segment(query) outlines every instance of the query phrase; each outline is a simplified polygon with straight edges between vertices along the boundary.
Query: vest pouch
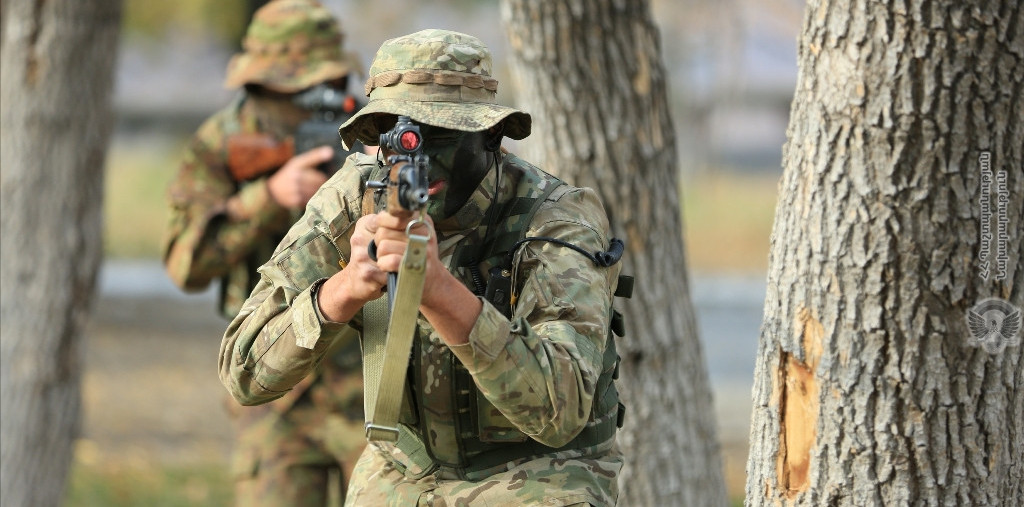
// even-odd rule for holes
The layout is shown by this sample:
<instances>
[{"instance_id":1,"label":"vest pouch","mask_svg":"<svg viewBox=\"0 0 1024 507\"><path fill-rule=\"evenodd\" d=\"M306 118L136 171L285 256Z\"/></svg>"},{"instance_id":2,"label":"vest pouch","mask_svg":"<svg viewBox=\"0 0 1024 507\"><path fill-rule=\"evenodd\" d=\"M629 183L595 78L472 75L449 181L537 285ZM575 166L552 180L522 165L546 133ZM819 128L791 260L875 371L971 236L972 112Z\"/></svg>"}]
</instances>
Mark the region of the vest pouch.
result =
<instances>
[{"instance_id":1,"label":"vest pouch","mask_svg":"<svg viewBox=\"0 0 1024 507\"><path fill-rule=\"evenodd\" d=\"M526 441L529 437L514 426L483 394L476 390L476 404L475 408L478 438L481 442L490 443L520 443Z\"/></svg>"},{"instance_id":2,"label":"vest pouch","mask_svg":"<svg viewBox=\"0 0 1024 507\"><path fill-rule=\"evenodd\" d=\"M600 418L619 411L619 401L618 392L614 380L617 379L620 361L613 333L609 333L602 361L602 371L597 382L593 401L594 405L592 411L595 418Z\"/></svg>"}]
</instances>

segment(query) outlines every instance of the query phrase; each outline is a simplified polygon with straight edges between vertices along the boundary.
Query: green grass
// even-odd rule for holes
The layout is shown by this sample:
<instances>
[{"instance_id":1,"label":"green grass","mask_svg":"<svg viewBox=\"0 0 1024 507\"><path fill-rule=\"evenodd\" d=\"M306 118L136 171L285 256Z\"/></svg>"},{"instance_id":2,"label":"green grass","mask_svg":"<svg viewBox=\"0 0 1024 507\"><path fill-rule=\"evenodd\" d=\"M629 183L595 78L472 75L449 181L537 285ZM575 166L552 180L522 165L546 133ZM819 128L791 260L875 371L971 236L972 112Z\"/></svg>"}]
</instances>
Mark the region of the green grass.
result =
<instances>
[{"instance_id":1,"label":"green grass","mask_svg":"<svg viewBox=\"0 0 1024 507\"><path fill-rule=\"evenodd\" d=\"M162 236L168 220L166 189L176 171L181 150L179 144L144 142L130 145L128 140L113 143L108 155L105 183L104 214L104 249L106 257L121 258L159 258Z\"/></svg>"},{"instance_id":2,"label":"green grass","mask_svg":"<svg viewBox=\"0 0 1024 507\"><path fill-rule=\"evenodd\" d=\"M232 486L226 464L214 463L185 466L165 466L122 463L116 464L87 464L77 460L72 469L65 507L123 507L135 506L158 507L220 507L230 505L233 497Z\"/></svg>"}]
</instances>

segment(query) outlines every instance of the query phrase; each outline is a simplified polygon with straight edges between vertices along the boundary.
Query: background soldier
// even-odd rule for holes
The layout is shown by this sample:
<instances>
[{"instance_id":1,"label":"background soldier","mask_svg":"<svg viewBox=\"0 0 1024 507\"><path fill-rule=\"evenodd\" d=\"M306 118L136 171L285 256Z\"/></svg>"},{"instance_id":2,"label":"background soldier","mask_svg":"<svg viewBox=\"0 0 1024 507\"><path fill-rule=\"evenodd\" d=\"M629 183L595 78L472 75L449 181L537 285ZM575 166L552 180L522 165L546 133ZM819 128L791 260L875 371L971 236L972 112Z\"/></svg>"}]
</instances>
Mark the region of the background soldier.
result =
<instances>
[{"instance_id":1,"label":"background soldier","mask_svg":"<svg viewBox=\"0 0 1024 507\"><path fill-rule=\"evenodd\" d=\"M180 170L169 189L171 216L164 252L164 263L172 280L185 291L203 290L212 280L220 278L220 309L227 318L234 318L259 278L256 268L269 259L276 245L299 216L312 195L339 165L331 166L335 151L324 145L301 153L294 133L308 125L323 105L309 98L344 98L331 114L340 113L331 131L357 108L354 99L344 94L350 72L358 71L358 60L342 51L343 36L337 21L323 6L312 0L274 0L257 11L244 39L244 52L234 56L227 69L226 87L245 87L236 100L203 123L188 146ZM278 401L259 407L241 407L229 402L237 433L233 465L238 505L324 505L332 481L343 496L352 467L365 443L362 428L362 388L358 345L333 349L312 373Z\"/></svg>"},{"instance_id":2,"label":"background soldier","mask_svg":"<svg viewBox=\"0 0 1024 507\"><path fill-rule=\"evenodd\" d=\"M385 42L376 55L366 87L370 101L340 129L344 142L374 144L405 115L421 130L423 153L429 155L427 226L415 226L417 236L429 229L422 296L402 411L396 426L397 442L372 441L359 460L346 498L349 505L613 505L617 498L617 478L623 462L613 445L622 413L613 381L618 361L610 331L613 322L612 301L619 279L617 257L610 254L607 216L593 190L569 186L499 147L504 135L520 140L530 134L530 115L496 104L497 81L492 78L490 52L477 38L449 31L427 30ZM305 217L291 230L272 259L260 269L264 277L226 332L221 348L221 380L238 400L252 404L275 399L304 377L330 349L352 340L352 329L361 333L367 351L380 327L366 308L379 304L388 273L398 271L408 239L407 220L382 210L383 199L365 191L368 183L388 176L391 150L382 148L384 157L353 156L309 203ZM504 282L512 290L492 290ZM375 261L367 250L372 241Z\"/></svg>"}]
</instances>

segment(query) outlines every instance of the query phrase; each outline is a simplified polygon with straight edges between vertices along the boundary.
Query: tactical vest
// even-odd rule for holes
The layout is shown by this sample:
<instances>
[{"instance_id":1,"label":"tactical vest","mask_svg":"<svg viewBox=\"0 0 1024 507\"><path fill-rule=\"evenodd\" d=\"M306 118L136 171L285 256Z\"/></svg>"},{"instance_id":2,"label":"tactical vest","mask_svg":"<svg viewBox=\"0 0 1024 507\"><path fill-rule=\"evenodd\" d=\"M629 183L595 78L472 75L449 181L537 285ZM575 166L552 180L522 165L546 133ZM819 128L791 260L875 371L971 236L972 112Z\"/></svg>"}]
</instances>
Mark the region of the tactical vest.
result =
<instances>
[{"instance_id":1,"label":"tactical vest","mask_svg":"<svg viewBox=\"0 0 1024 507\"><path fill-rule=\"evenodd\" d=\"M579 435L562 447L552 448L539 443L515 427L477 388L471 375L443 342L431 338L431 327L421 316L411 355L404 404L399 421L399 438L392 453L396 465L409 477L418 478L442 467L465 479L478 480L505 469L504 464L562 451L577 450L584 455L609 448L617 428L621 427L624 408L620 403L614 381L618 376L618 357L612 333L622 336L622 315L613 310L613 323L608 335L601 372L596 388L588 422ZM489 229L481 246L456 249L449 267L469 289L486 298L511 319L511 284L494 283L503 272L507 281L511 265L511 249L525 234L536 212L545 201L555 201L571 188L560 180L511 155L506 155L502 169L518 179L513 196L482 225ZM627 297L632 284L626 283L615 295ZM375 170L369 177L381 178L382 170Z\"/></svg>"}]
</instances>

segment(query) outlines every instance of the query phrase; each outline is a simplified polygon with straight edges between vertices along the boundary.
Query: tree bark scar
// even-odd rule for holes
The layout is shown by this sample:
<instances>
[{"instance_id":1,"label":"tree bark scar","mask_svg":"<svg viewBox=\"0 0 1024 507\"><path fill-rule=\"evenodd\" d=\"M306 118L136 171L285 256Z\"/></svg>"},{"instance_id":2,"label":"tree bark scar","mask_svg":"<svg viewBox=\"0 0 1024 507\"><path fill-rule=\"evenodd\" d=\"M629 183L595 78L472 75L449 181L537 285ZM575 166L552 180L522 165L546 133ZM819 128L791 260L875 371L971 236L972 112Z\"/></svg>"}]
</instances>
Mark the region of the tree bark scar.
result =
<instances>
[{"instance_id":1,"label":"tree bark scar","mask_svg":"<svg viewBox=\"0 0 1024 507\"><path fill-rule=\"evenodd\" d=\"M34 85L39 81L40 67L40 50L38 47L39 39L43 24L43 9L47 0L36 0L32 7L31 29L28 38L26 52L27 57L25 62L26 66L25 73L25 81L30 85Z\"/></svg>"},{"instance_id":2,"label":"tree bark scar","mask_svg":"<svg viewBox=\"0 0 1024 507\"><path fill-rule=\"evenodd\" d=\"M809 473L812 449L816 440L816 429L819 410L819 386L815 373L822 351L822 341L825 329L806 307L798 310L793 329L798 335L803 351L803 359L786 351L781 352L774 390L778 393L780 416L779 448L777 458L777 471L780 491L790 500L810 487Z\"/></svg>"},{"instance_id":3,"label":"tree bark scar","mask_svg":"<svg viewBox=\"0 0 1024 507\"><path fill-rule=\"evenodd\" d=\"M633 77L633 86L634 90L638 95L645 96L649 95L651 91L652 78L650 64L647 58L644 57L643 52L644 48L637 46L637 53L636 57L637 69L636 73Z\"/></svg>"}]
</instances>

